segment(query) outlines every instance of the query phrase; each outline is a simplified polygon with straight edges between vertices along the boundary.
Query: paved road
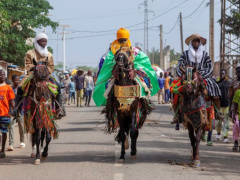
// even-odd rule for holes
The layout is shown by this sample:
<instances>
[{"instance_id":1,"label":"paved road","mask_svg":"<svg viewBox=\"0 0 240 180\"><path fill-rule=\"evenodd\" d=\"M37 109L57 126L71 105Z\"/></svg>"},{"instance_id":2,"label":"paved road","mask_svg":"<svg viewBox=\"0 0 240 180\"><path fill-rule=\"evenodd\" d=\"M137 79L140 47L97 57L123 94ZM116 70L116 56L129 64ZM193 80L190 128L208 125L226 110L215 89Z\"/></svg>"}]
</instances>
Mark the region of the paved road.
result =
<instances>
[{"instance_id":1,"label":"paved road","mask_svg":"<svg viewBox=\"0 0 240 180\"><path fill-rule=\"evenodd\" d=\"M136 160L129 160L130 149L126 154L126 160L124 164L115 163L120 154L120 146L114 142L114 135L107 135L103 132L105 125L103 115L99 115L102 108L97 108L92 103L92 107L86 107L78 108L73 105L67 108L68 116L58 121L60 132L59 140L53 140L50 145L49 157L38 166L33 164L34 160L29 157L31 150L29 137L26 141L27 146L24 150L16 147L19 146L18 137L18 131L16 127L15 140L15 150L12 152L7 152L7 157L4 159L0 159L0 180L43 179L58 179L105 180L112 180L159 179L171 179L175 180L196 179L224 179L235 180L239 179L240 171L240 153L235 153L231 152L232 144L224 144L220 142L213 141L214 147L207 147L204 142L201 142L200 152L201 162L201 167L197 168L189 167L187 164L190 158L190 144L186 130L175 131L173 126L168 123L172 120L172 112L169 112L169 105L156 105L157 109L149 116L147 121L141 131L138 140L138 152ZM214 131L213 138L217 132ZM155 102L156 104L156 98L154 97Z\"/></svg>"}]
</instances>

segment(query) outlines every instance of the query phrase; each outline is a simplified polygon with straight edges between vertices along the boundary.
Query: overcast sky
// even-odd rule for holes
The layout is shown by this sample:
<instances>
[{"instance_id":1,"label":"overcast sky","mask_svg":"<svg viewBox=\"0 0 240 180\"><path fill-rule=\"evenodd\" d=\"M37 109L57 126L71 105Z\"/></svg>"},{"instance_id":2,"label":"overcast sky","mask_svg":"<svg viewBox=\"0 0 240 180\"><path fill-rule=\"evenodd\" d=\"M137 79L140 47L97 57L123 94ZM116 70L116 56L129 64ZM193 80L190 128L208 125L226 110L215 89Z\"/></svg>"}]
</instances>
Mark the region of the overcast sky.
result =
<instances>
[{"instance_id":1,"label":"overcast sky","mask_svg":"<svg viewBox=\"0 0 240 180\"><path fill-rule=\"evenodd\" d=\"M116 31L121 27L128 28L130 31L130 39L133 45L137 42L143 44L144 33L143 29L144 13L144 8L141 4L145 0L70 0L48 0L55 10L50 11L52 20L64 25L69 25L70 27L66 28L67 35L66 36L66 65L74 67L80 65L87 65L95 67L97 66L100 58L107 49L110 43L116 39ZM183 36L184 40L193 33L198 33L209 40L209 7L205 7L209 0L179 0L148 0L148 6L154 13L149 13L149 51L153 48L159 49L159 25L162 24L164 33L163 35L164 45L169 45L176 50L175 51L180 52L180 35L179 22L170 33L166 34L168 32L174 27L180 12L182 12L183 20ZM63 61L62 40L62 35L57 33L63 32L60 26L55 35L50 28L47 28L47 33L49 37L48 45L52 47L54 51L54 56L55 62L59 61L59 62ZM220 25L216 22L220 19L221 7L220 0L215 0L215 60L219 59ZM208 42L206 47L209 52ZM187 49L186 44L183 49Z\"/></svg>"}]
</instances>

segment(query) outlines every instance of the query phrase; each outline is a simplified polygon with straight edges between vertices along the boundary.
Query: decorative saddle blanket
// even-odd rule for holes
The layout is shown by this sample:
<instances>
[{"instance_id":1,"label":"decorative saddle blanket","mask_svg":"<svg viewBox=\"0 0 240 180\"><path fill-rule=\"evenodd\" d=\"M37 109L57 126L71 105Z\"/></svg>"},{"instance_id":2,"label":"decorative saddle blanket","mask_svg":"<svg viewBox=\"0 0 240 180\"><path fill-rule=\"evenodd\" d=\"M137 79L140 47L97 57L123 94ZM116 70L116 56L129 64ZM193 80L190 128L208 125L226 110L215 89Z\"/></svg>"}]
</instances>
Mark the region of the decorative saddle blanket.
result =
<instances>
[{"instance_id":1,"label":"decorative saddle blanket","mask_svg":"<svg viewBox=\"0 0 240 180\"><path fill-rule=\"evenodd\" d=\"M185 101L185 103L184 100L185 100L184 97L181 105L181 109L183 113L181 114L184 116L185 124L189 123L194 127L192 128L196 129L204 124L205 124L208 122L206 109L205 108L205 101L203 96L201 94L197 99L190 103Z\"/></svg>"},{"instance_id":2,"label":"decorative saddle blanket","mask_svg":"<svg viewBox=\"0 0 240 180\"><path fill-rule=\"evenodd\" d=\"M123 86L114 85L114 96L116 97L120 104L120 107L117 109L123 111L121 112L128 111L129 111L132 103L135 99L136 97L140 97L140 89L139 85Z\"/></svg>"}]
</instances>

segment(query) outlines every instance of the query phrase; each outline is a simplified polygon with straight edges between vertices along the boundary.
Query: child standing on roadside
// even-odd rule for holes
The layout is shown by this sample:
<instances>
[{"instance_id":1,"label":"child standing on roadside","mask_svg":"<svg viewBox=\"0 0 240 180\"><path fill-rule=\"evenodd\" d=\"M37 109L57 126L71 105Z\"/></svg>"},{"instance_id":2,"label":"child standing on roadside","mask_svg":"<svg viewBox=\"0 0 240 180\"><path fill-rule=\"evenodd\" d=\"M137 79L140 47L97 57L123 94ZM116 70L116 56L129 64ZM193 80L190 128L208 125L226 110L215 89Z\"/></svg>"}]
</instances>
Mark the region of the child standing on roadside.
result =
<instances>
[{"instance_id":1,"label":"child standing on roadside","mask_svg":"<svg viewBox=\"0 0 240 180\"><path fill-rule=\"evenodd\" d=\"M71 82L69 82L69 98L68 105L70 105L70 102L73 103L73 100L75 105L75 83L73 78L71 78Z\"/></svg>"},{"instance_id":2,"label":"child standing on roadside","mask_svg":"<svg viewBox=\"0 0 240 180\"><path fill-rule=\"evenodd\" d=\"M19 129L20 139L20 148L25 148L24 137L24 125L23 114L21 110L19 110L21 111L16 113L18 113L16 118L11 117L11 122L9 132L9 144L8 151L12 151L14 150L13 146L14 142L14 130L15 122L17 121ZM20 77L17 75L13 75L12 78L13 85L12 86L13 91L15 95L16 98L17 96L17 91L23 90L19 87L18 87L20 83Z\"/></svg>"},{"instance_id":3,"label":"child standing on roadside","mask_svg":"<svg viewBox=\"0 0 240 180\"><path fill-rule=\"evenodd\" d=\"M5 82L6 77L5 76L5 71L1 69L0 70L0 129L2 133L2 148L0 154L0 158L4 158L6 156L5 153L5 146L7 137L8 127L10 123L10 119L9 115L8 115L10 111L9 105L10 103L11 107L15 107L15 101L14 103L15 96L11 86L7 85Z\"/></svg>"}]
</instances>

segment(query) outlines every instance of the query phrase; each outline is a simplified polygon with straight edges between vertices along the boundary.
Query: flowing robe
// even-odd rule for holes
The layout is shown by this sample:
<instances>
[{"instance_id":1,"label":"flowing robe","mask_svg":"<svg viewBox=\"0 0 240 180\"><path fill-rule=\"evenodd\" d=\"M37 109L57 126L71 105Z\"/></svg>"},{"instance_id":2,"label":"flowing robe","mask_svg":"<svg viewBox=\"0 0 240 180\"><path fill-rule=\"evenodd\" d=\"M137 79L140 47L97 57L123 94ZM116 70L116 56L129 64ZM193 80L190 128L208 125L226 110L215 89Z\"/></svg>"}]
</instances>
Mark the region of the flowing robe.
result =
<instances>
[{"instance_id":1,"label":"flowing robe","mask_svg":"<svg viewBox=\"0 0 240 180\"><path fill-rule=\"evenodd\" d=\"M202 59L200 63L197 63L197 70L201 75L204 80L206 80L207 84L206 89L207 87L208 93L208 95L213 97L216 96L221 96L221 92L218 85L217 85L216 81L212 78L213 68L212 62L210 58L207 53L208 52L203 51L203 54ZM189 52L188 50L184 52L183 53L178 63L176 71L177 74L180 78L182 75L182 71L181 73L180 67L181 65L184 69L188 65L194 67L196 67L196 63L193 62L189 60Z\"/></svg>"},{"instance_id":2,"label":"flowing robe","mask_svg":"<svg viewBox=\"0 0 240 180\"><path fill-rule=\"evenodd\" d=\"M107 101L108 100L104 97L104 93L106 89L106 85L108 80L112 77L112 70L116 62L114 60L114 55L111 50L106 57L101 70L98 77L93 95L93 99L95 103L97 106L106 105ZM157 79L156 74L154 70L151 66L150 60L149 60L148 56L141 51L136 48L133 47L134 55L134 61L133 61L135 70L136 69L142 69L148 76L150 80L151 86L150 90L151 94L151 96L155 95L159 90L158 80ZM143 93L145 92L141 86L142 92L142 96L147 95Z\"/></svg>"}]
</instances>

